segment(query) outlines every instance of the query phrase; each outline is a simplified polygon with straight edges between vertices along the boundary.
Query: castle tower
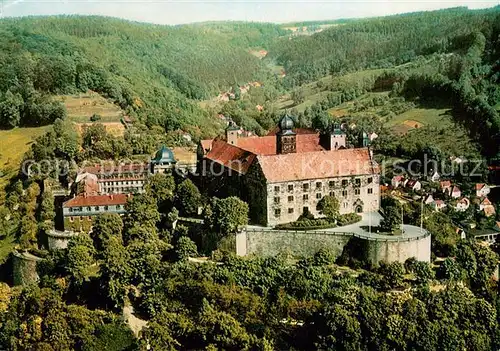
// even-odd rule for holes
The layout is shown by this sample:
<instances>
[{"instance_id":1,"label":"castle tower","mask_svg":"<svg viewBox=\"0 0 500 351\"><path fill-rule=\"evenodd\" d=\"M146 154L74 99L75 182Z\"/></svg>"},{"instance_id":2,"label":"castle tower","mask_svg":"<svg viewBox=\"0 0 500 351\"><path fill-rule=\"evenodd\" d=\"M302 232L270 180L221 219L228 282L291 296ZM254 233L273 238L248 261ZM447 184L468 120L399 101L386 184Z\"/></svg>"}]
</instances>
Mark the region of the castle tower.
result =
<instances>
[{"instance_id":1,"label":"castle tower","mask_svg":"<svg viewBox=\"0 0 500 351\"><path fill-rule=\"evenodd\" d=\"M371 142L371 141L367 133L363 131L360 136L360 143L362 147L366 147L370 146Z\"/></svg>"},{"instance_id":2,"label":"castle tower","mask_svg":"<svg viewBox=\"0 0 500 351\"><path fill-rule=\"evenodd\" d=\"M296 153L296 133L293 131L294 127L294 123L292 118L287 114L281 118L278 124L279 130L276 136L277 140L276 141L276 149L277 147L276 153L279 154Z\"/></svg>"},{"instance_id":3,"label":"castle tower","mask_svg":"<svg viewBox=\"0 0 500 351\"><path fill-rule=\"evenodd\" d=\"M336 123L333 126L333 130L330 137L331 139L331 144L330 142L331 148L329 149L333 150L337 150L341 148L346 148L346 135L342 130L340 124Z\"/></svg>"},{"instance_id":4,"label":"castle tower","mask_svg":"<svg viewBox=\"0 0 500 351\"><path fill-rule=\"evenodd\" d=\"M226 129L226 137L227 143L233 145L237 146L238 132L240 129L236 124L236 123L231 120L229 123L228 127Z\"/></svg>"},{"instance_id":5,"label":"castle tower","mask_svg":"<svg viewBox=\"0 0 500 351\"><path fill-rule=\"evenodd\" d=\"M175 166L177 162L171 149L170 149L163 145L160 150L158 150L155 156L151 161L151 170L153 174L160 173L167 173L171 171Z\"/></svg>"}]
</instances>

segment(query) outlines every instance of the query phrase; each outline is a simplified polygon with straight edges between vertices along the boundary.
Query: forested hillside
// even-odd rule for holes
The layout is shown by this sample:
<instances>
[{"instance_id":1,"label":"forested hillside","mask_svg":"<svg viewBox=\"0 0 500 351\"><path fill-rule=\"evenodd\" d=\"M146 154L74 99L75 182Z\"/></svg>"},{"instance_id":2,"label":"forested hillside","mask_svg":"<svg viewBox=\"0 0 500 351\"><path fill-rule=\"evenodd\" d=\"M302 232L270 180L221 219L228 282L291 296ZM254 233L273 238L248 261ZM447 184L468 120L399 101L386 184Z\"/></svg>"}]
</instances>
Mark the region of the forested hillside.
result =
<instances>
[{"instance_id":1,"label":"forested hillside","mask_svg":"<svg viewBox=\"0 0 500 351\"><path fill-rule=\"evenodd\" d=\"M385 68L411 61L419 55L426 55L434 53L443 53L463 50L467 45L462 36L474 31L485 31L485 35L492 34L491 27L499 21L499 7L492 9L471 11L465 8L460 8L429 12L425 12L353 21L326 30L313 36L298 38L292 41L282 40L270 51L270 56L285 67L289 83L293 85L316 79L331 73L339 73L367 68Z\"/></svg>"},{"instance_id":2,"label":"forested hillside","mask_svg":"<svg viewBox=\"0 0 500 351\"><path fill-rule=\"evenodd\" d=\"M169 130L191 126L210 127L210 116L189 100L207 98L218 94L220 90L258 78L262 74L260 60L248 52L249 47L261 45L284 32L278 26L251 24L220 25L212 24L175 27L140 24L109 18L68 16L64 17L9 19L0 22L0 99L6 106L2 111L1 126L6 127L47 124L64 114L59 105L49 101L47 96L51 94L65 94L92 89L111 99L133 116L138 116L149 123L163 126ZM44 113L39 113L34 106L44 109Z\"/></svg>"}]
</instances>

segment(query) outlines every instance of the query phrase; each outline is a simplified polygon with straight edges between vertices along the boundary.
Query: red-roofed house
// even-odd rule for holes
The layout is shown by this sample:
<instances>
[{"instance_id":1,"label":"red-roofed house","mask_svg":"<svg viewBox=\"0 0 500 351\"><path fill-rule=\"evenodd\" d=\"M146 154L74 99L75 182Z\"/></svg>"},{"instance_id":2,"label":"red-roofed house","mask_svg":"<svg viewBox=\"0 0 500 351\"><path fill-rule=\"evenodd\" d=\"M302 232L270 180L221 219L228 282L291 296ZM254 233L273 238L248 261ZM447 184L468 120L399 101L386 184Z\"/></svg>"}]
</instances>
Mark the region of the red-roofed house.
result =
<instances>
[{"instance_id":1,"label":"red-roofed house","mask_svg":"<svg viewBox=\"0 0 500 351\"><path fill-rule=\"evenodd\" d=\"M494 206L488 198L485 198L480 202L479 207L480 211L484 211L485 216L489 217L493 215L495 215L496 211Z\"/></svg>"},{"instance_id":2,"label":"red-roofed house","mask_svg":"<svg viewBox=\"0 0 500 351\"><path fill-rule=\"evenodd\" d=\"M468 198L464 197L465 198L460 199L457 203L455 207L456 210L460 212L463 212L467 210L470 206L470 201Z\"/></svg>"},{"instance_id":3,"label":"red-roofed house","mask_svg":"<svg viewBox=\"0 0 500 351\"><path fill-rule=\"evenodd\" d=\"M394 176L391 181L391 184L393 188L397 188L404 183L405 179L404 176L400 175L396 175L398 176Z\"/></svg>"},{"instance_id":4,"label":"red-roofed house","mask_svg":"<svg viewBox=\"0 0 500 351\"><path fill-rule=\"evenodd\" d=\"M446 208L446 203L444 201L440 200L435 200L432 204L432 205L436 211L439 211L445 208Z\"/></svg>"},{"instance_id":5,"label":"red-roofed house","mask_svg":"<svg viewBox=\"0 0 500 351\"><path fill-rule=\"evenodd\" d=\"M421 190L422 185L418 180L414 180L410 179L405 181L404 184L405 187L410 189L414 191L418 191Z\"/></svg>"},{"instance_id":6,"label":"red-roofed house","mask_svg":"<svg viewBox=\"0 0 500 351\"><path fill-rule=\"evenodd\" d=\"M454 186L450 189L449 194L452 198L460 198L461 196L461 190L456 186Z\"/></svg>"},{"instance_id":7,"label":"red-roofed house","mask_svg":"<svg viewBox=\"0 0 500 351\"><path fill-rule=\"evenodd\" d=\"M476 196L479 197L483 197L487 196L490 192L491 191L490 187L486 184L482 183L478 183L475 187L476 191Z\"/></svg>"},{"instance_id":8,"label":"red-roofed house","mask_svg":"<svg viewBox=\"0 0 500 351\"><path fill-rule=\"evenodd\" d=\"M441 181L440 183L440 187L443 193L448 193L450 191L451 187L452 186L451 181L447 180L448 181Z\"/></svg>"},{"instance_id":9,"label":"red-roofed house","mask_svg":"<svg viewBox=\"0 0 500 351\"><path fill-rule=\"evenodd\" d=\"M322 216L317 207L319 201L326 195L335 196L340 202L340 213L365 212L378 210L380 193L379 184L379 168L368 148L345 149L345 135L336 128L331 135L321 136L313 131L296 133L293 125L293 121L288 115L280 119L278 132L262 137L239 138L233 134L234 125L227 129L226 140L216 139L211 142L202 141L201 145L203 158L201 162L203 166L205 186L215 195L222 196L237 195L249 204L252 222L268 225L273 225L295 221L303 212L309 212L317 216Z\"/></svg>"},{"instance_id":10,"label":"red-roofed house","mask_svg":"<svg viewBox=\"0 0 500 351\"><path fill-rule=\"evenodd\" d=\"M64 220L64 227L66 230L70 229L76 231L85 230L89 230L92 222L92 217L104 213L116 213L121 214L125 213L125 206L131 195L127 194L92 195L89 195L82 193L63 203L62 207Z\"/></svg>"}]
</instances>

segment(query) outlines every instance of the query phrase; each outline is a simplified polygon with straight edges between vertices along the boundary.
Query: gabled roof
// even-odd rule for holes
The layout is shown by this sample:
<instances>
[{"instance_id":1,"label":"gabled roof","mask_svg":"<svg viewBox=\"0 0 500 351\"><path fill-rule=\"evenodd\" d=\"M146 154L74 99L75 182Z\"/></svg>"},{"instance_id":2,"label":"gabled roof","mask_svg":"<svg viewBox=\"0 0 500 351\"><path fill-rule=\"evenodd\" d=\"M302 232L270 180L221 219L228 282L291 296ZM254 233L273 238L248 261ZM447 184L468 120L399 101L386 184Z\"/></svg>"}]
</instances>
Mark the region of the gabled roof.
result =
<instances>
[{"instance_id":1,"label":"gabled roof","mask_svg":"<svg viewBox=\"0 0 500 351\"><path fill-rule=\"evenodd\" d=\"M406 182L406 187L414 187L418 182L418 184L421 183L417 180L408 180L407 184Z\"/></svg>"},{"instance_id":2,"label":"gabled roof","mask_svg":"<svg viewBox=\"0 0 500 351\"><path fill-rule=\"evenodd\" d=\"M448 181L441 181L440 184L441 188L446 188L451 187L451 181L447 180Z\"/></svg>"},{"instance_id":3,"label":"gabled roof","mask_svg":"<svg viewBox=\"0 0 500 351\"><path fill-rule=\"evenodd\" d=\"M481 203L479 204L487 206L491 206L492 204L490 200L486 197L481 201Z\"/></svg>"},{"instance_id":4,"label":"gabled roof","mask_svg":"<svg viewBox=\"0 0 500 351\"><path fill-rule=\"evenodd\" d=\"M461 192L461 190L456 186L454 186L452 190L452 193L459 192Z\"/></svg>"},{"instance_id":5,"label":"gabled roof","mask_svg":"<svg viewBox=\"0 0 500 351\"><path fill-rule=\"evenodd\" d=\"M255 159L256 155L253 153L236 146L229 144L222 140L214 140L211 149L206 156L206 158L211 160L235 171L242 174L246 173L249 167Z\"/></svg>"},{"instance_id":6,"label":"gabled roof","mask_svg":"<svg viewBox=\"0 0 500 351\"><path fill-rule=\"evenodd\" d=\"M487 185L483 183L479 183L477 184L476 185L476 190L481 190Z\"/></svg>"},{"instance_id":7,"label":"gabled roof","mask_svg":"<svg viewBox=\"0 0 500 351\"><path fill-rule=\"evenodd\" d=\"M369 150L365 148L358 149L347 149L288 154L267 156L261 155L256 157L267 181L272 183L278 182L330 178L348 176L378 174L379 170L378 164L371 159Z\"/></svg>"},{"instance_id":8,"label":"gabled roof","mask_svg":"<svg viewBox=\"0 0 500 351\"><path fill-rule=\"evenodd\" d=\"M460 201L459 199L457 203L462 203L468 205L470 205L470 200L468 198L464 197L465 198L461 198Z\"/></svg>"},{"instance_id":9,"label":"gabled roof","mask_svg":"<svg viewBox=\"0 0 500 351\"><path fill-rule=\"evenodd\" d=\"M276 155L276 136L265 136L263 137L257 137L239 138L237 142L238 147L254 153L258 155ZM320 144L319 134L302 134L296 135L296 149L297 153L311 152L325 150Z\"/></svg>"},{"instance_id":10,"label":"gabled roof","mask_svg":"<svg viewBox=\"0 0 500 351\"><path fill-rule=\"evenodd\" d=\"M126 204L131 195L127 194L115 194L111 195L79 195L63 203L63 207L69 208L70 207L100 206L111 205L122 205Z\"/></svg>"},{"instance_id":11,"label":"gabled roof","mask_svg":"<svg viewBox=\"0 0 500 351\"><path fill-rule=\"evenodd\" d=\"M201 146L203 150L203 152L207 152L207 151L211 150L212 146L214 140L213 139L209 139L207 140L201 140Z\"/></svg>"}]
</instances>

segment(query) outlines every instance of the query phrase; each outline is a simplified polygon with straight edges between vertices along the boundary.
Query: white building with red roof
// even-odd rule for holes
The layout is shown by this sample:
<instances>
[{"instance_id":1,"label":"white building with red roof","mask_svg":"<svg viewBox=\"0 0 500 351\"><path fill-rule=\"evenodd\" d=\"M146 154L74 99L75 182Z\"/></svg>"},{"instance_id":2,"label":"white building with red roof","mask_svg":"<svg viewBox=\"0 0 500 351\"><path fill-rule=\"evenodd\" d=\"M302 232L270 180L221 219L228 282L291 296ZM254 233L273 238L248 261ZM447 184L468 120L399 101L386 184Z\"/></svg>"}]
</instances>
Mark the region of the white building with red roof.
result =
<instances>
[{"instance_id":1,"label":"white building with red roof","mask_svg":"<svg viewBox=\"0 0 500 351\"><path fill-rule=\"evenodd\" d=\"M64 228L79 231L89 227L93 216L105 213L113 213L122 214L126 213L125 206L128 200L132 196L129 194L116 194L102 195L82 193L63 203L62 207L64 220Z\"/></svg>"},{"instance_id":2,"label":"white building with red roof","mask_svg":"<svg viewBox=\"0 0 500 351\"><path fill-rule=\"evenodd\" d=\"M459 200L458 200L455 206L455 209L460 212L465 212L470 206L470 200L467 198L465 197Z\"/></svg>"},{"instance_id":3,"label":"white building with red roof","mask_svg":"<svg viewBox=\"0 0 500 351\"><path fill-rule=\"evenodd\" d=\"M491 189L487 184L482 183L478 183L475 187L476 191L476 196L479 197L484 197L488 195L490 193Z\"/></svg>"},{"instance_id":4,"label":"white building with red roof","mask_svg":"<svg viewBox=\"0 0 500 351\"><path fill-rule=\"evenodd\" d=\"M435 200L432 204L432 205L436 211L440 211L444 209L447 206L445 202L441 200Z\"/></svg>"},{"instance_id":5,"label":"white building with red roof","mask_svg":"<svg viewBox=\"0 0 500 351\"><path fill-rule=\"evenodd\" d=\"M494 206L491 202L486 196L484 199L482 199L479 205L479 210L484 212L485 216L488 217L492 216L496 214L496 211Z\"/></svg>"},{"instance_id":6,"label":"white building with red roof","mask_svg":"<svg viewBox=\"0 0 500 351\"><path fill-rule=\"evenodd\" d=\"M449 195L453 198L460 198L461 196L461 191L457 186L453 186L449 191Z\"/></svg>"},{"instance_id":7,"label":"white building with red roof","mask_svg":"<svg viewBox=\"0 0 500 351\"><path fill-rule=\"evenodd\" d=\"M240 138L234 131L238 127L234 126L228 127L225 141L220 138L210 141L201 141L200 146L207 187L224 196L237 195L249 204L252 222L268 225L293 222L306 211L316 216L321 216L318 206L319 201L327 195L337 198L340 205L340 213L369 212L378 210L380 201L379 174L379 167L368 148L347 149L345 135L338 125L328 134L322 135L312 130L295 130L292 118L286 115L280 120L278 129L263 137Z\"/></svg>"}]
</instances>

